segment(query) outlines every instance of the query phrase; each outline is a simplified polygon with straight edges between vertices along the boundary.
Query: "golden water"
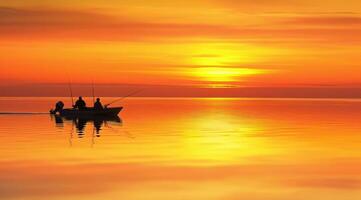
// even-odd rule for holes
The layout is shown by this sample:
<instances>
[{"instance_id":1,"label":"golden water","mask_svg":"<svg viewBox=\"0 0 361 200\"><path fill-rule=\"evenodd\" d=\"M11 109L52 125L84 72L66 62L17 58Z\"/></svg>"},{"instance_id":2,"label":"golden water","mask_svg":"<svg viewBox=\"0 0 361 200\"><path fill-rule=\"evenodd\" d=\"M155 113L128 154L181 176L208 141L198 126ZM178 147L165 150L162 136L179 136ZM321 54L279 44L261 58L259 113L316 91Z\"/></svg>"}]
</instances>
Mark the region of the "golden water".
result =
<instances>
[{"instance_id":1,"label":"golden water","mask_svg":"<svg viewBox=\"0 0 361 200\"><path fill-rule=\"evenodd\" d=\"M361 200L361 100L273 99L187 99L131 98L120 103L124 108L119 119L98 122L88 121L80 127L74 121L65 119L61 123L46 113L58 98L19 98L1 97L0 102L0 112L13 114L0 114L0 199L121 199L132 200L155 199L236 200L240 199L255 200ZM68 98L60 98L68 103ZM103 102L110 102L109 98Z\"/></svg>"}]
</instances>

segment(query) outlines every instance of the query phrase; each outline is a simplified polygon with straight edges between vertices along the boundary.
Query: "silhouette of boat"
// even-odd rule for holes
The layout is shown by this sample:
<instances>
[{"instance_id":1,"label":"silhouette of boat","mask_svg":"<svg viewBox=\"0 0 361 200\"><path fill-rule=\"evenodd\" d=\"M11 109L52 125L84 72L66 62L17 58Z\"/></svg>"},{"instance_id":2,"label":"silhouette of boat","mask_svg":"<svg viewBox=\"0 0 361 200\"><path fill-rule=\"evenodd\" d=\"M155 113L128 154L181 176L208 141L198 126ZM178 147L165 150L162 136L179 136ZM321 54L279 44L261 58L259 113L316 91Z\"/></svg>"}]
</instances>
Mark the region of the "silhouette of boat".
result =
<instances>
[{"instance_id":1,"label":"silhouette of boat","mask_svg":"<svg viewBox=\"0 0 361 200\"><path fill-rule=\"evenodd\" d=\"M91 108L89 108L82 110L70 108L64 109L62 109L59 113L60 116L82 117L87 117L106 116L117 116L123 108L124 107L112 107L110 108L105 108L100 110ZM52 114L57 114L52 110L49 112Z\"/></svg>"}]
</instances>

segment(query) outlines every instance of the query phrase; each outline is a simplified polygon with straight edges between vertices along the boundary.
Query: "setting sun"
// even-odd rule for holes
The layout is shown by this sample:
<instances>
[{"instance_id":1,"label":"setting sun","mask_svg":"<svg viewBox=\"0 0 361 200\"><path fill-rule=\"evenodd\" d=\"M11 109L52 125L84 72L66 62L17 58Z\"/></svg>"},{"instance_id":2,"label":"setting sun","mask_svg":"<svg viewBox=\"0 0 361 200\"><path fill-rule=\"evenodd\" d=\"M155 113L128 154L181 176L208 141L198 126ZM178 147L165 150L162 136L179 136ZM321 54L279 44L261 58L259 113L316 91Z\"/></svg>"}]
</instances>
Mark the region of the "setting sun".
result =
<instances>
[{"instance_id":1,"label":"setting sun","mask_svg":"<svg viewBox=\"0 0 361 200\"><path fill-rule=\"evenodd\" d=\"M192 75L200 78L210 82L227 82L238 81L242 81L242 78L266 73L269 71L260 69L242 68L236 68L216 67L202 67L198 68L192 69Z\"/></svg>"}]
</instances>

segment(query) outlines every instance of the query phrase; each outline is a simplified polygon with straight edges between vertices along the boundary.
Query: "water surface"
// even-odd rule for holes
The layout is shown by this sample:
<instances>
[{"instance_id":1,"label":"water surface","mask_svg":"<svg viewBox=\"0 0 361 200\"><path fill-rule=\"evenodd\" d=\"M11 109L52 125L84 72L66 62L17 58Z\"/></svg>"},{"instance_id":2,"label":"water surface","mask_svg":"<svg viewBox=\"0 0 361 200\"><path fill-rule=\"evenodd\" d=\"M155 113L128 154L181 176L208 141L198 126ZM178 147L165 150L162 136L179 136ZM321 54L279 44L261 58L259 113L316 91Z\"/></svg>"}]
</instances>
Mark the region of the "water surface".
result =
<instances>
[{"instance_id":1,"label":"water surface","mask_svg":"<svg viewBox=\"0 0 361 200\"><path fill-rule=\"evenodd\" d=\"M0 105L0 199L125 199L129 200L158 199L236 200L240 199L255 200L317 200L321 199L336 200L357 200L361 198L361 100L273 99L184 99L130 98L120 103L125 108L117 119L78 121L56 118L46 114L57 99L61 99L69 105L69 98L23 98L1 97ZM103 102L110 102L112 98L106 98Z\"/></svg>"}]
</instances>

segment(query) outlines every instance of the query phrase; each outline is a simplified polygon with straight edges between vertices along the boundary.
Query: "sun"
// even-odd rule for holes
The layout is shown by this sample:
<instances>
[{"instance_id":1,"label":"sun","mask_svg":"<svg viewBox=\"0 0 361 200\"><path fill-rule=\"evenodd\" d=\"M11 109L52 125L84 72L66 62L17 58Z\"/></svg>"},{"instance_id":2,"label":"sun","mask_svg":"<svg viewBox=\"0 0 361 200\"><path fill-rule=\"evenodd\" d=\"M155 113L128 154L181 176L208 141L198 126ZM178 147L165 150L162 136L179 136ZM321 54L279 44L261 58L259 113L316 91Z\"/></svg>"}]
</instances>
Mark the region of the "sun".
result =
<instances>
[{"instance_id":1,"label":"sun","mask_svg":"<svg viewBox=\"0 0 361 200\"><path fill-rule=\"evenodd\" d=\"M206 43L195 45L192 51L192 56L189 57L189 64L194 67L189 68L188 73L194 79L206 82L209 82L206 84L217 84L226 83L229 85L235 82L239 82L245 80L246 77L268 73L270 71L265 69L246 67L252 64L262 62L269 51L266 48L247 44L239 44L235 45L227 43Z\"/></svg>"},{"instance_id":2,"label":"sun","mask_svg":"<svg viewBox=\"0 0 361 200\"><path fill-rule=\"evenodd\" d=\"M266 73L266 70L261 69L245 68L237 68L217 67L198 67L200 68L196 68L192 69L192 75L196 77L200 78L205 81L216 82L230 82L239 81L243 77L254 75L262 74Z\"/></svg>"}]
</instances>

